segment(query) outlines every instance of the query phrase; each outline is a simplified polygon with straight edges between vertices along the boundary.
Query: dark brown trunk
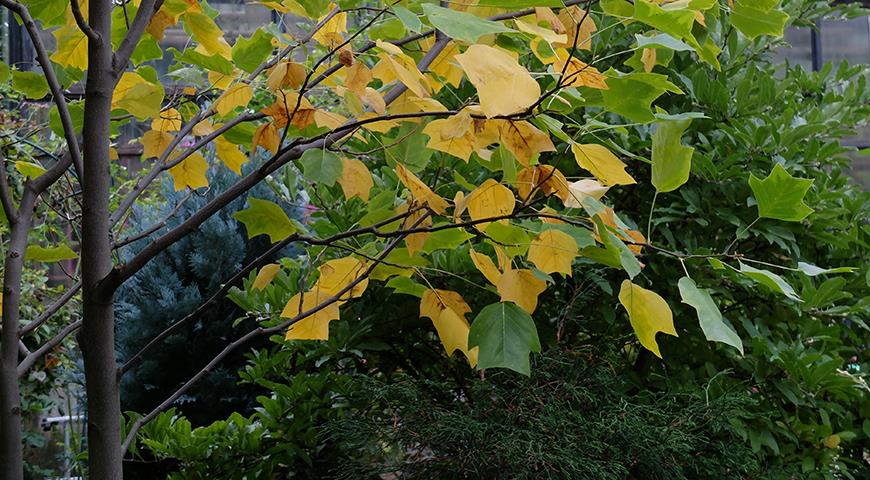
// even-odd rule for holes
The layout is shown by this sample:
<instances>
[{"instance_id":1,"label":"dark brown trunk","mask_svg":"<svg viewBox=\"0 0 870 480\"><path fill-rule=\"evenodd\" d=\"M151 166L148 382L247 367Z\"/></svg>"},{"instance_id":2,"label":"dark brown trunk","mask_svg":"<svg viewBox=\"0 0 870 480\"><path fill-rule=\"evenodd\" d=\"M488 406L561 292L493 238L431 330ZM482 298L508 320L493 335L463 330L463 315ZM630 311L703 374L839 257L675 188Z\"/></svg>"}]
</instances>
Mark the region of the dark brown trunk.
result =
<instances>
[{"instance_id":1,"label":"dark brown trunk","mask_svg":"<svg viewBox=\"0 0 870 480\"><path fill-rule=\"evenodd\" d=\"M9 246L5 261L3 279L2 338L0 338L0 478L7 480L21 480L23 476L23 467L20 394L17 374L20 313L20 297L23 266L28 234L31 226L34 198L30 195L25 195L19 213L17 221L11 221L11 228Z\"/></svg>"},{"instance_id":2,"label":"dark brown trunk","mask_svg":"<svg viewBox=\"0 0 870 480\"><path fill-rule=\"evenodd\" d=\"M116 357L114 347L113 291L101 287L101 281L112 269L109 217L109 191L111 184L109 160L111 100L115 82L112 60L111 37L111 14L113 5L111 0L89 0L89 24L100 38L88 42L88 61L83 132L83 160L82 199L83 203L81 265L83 301L83 322L79 338L85 367L88 421L88 450L89 476L92 480L118 480L122 478L121 417Z\"/></svg>"}]
</instances>

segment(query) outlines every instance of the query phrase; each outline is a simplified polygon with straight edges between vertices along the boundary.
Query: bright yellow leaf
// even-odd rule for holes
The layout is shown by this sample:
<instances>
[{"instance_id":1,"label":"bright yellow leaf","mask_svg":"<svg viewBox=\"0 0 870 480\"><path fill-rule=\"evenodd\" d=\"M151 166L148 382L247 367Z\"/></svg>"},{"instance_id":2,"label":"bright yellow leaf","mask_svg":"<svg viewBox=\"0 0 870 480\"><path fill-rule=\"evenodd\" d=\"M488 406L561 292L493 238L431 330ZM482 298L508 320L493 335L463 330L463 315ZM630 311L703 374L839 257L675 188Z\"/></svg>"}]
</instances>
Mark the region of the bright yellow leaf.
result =
<instances>
[{"instance_id":1,"label":"bright yellow leaf","mask_svg":"<svg viewBox=\"0 0 870 480\"><path fill-rule=\"evenodd\" d=\"M217 156L229 169L238 174L241 174L241 166L248 161L247 156L240 151L238 146L230 142L222 137L218 137L215 141L215 148Z\"/></svg>"},{"instance_id":2,"label":"bright yellow leaf","mask_svg":"<svg viewBox=\"0 0 870 480\"><path fill-rule=\"evenodd\" d=\"M502 274L489 256L475 251L474 249L470 249L469 253L475 266L492 285L497 285Z\"/></svg>"},{"instance_id":3,"label":"bright yellow leaf","mask_svg":"<svg viewBox=\"0 0 870 480\"><path fill-rule=\"evenodd\" d=\"M366 96L366 88L373 78L371 70L361 61L356 61L352 66L348 68L344 84L346 88L360 97Z\"/></svg>"},{"instance_id":4,"label":"bright yellow leaf","mask_svg":"<svg viewBox=\"0 0 870 480\"><path fill-rule=\"evenodd\" d=\"M262 290L271 283L271 282L280 270L280 264L267 264L261 268L251 286L251 288L258 290Z\"/></svg>"},{"instance_id":5,"label":"bright yellow leaf","mask_svg":"<svg viewBox=\"0 0 870 480\"><path fill-rule=\"evenodd\" d=\"M513 192L493 179L487 179L484 183L470 193L467 202L467 208L472 220L477 220L507 215L512 213L516 201ZM485 231L490 222L481 222L473 226L480 231ZM499 222L504 223L505 219Z\"/></svg>"},{"instance_id":6,"label":"bright yellow leaf","mask_svg":"<svg viewBox=\"0 0 870 480\"><path fill-rule=\"evenodd\" d=\"M519 31L538 37L552 44L558 43L560 44L564 44L567 38L565 34L559 34L551 29L545 28L525 21L519 18L514 20Z\"/></svg>"},{"instance_id":7,"label":"bright yellow leaf","mask_svg":"<svg viewBox=\"0 0 870 480\"><path fill-rule=\"evenodd\" d=\"M586 50L591 50L592 35L597 31L597 27L591 15L587 15L586 11L576 6L571 6L561 10L557 18L565 28L566 42L560 46L566 48L571 48L576 35L577 41L577 49Z\"/></svg>"},{"instance_id":8,"label":"bright yellow leaf","mask_svg":"<svg viewBox=\"0 0 870 480\"><path fill-rule=\"evenodd\" d=\"M211 18L204 13L195 11L189 11L182 16L183 21L190 31L194 40L201 45L208 55L213 55L217 54L229 59L231 58L231 48L223 37L223 32Z\"/></svg>"},{"instance_id":9,"label":"bright yellow leaf","mask_svg":"<svg viewBox=\"0 0 870 480\"><path fill-rule=\"evenodd\" d=\"M548 151L555 151L555 147L548 136L528 122L524 121L506 121L501 122L500 129L500 140L503 146L510 151L522 165L528 166L532 158L537 154Z\"/></svg>"},{"instance_id":10,"label":"bright yellow leaf","mask_svg":"<svg viewBox=\"0 0 870 480\"><path fill-rule=\"evenodd\" d=\"M579 252L578 246L575 240L568 234L558 230L544 230L531 243L527 257L538 269L546 273L562 273L568 276L572 275L572 264Z\"/></svg>"},{"instance_id":11,"label":"bright yellow leaf","mask_svg":"<svg viewBox=\"0 0 870 480\"><path fill-rule=\"evenodd\" d=\"M530 314L534 312L537 306L539 295L546 290L546 282L536 277L532 271L527 269L517 269L504 272L500 277L497 284L497 288L503 302L513 302Z\"/></svg>"},{"instance_id":12,"label":"bright yellow leaf","mask_svg":"<svg viewBox=\"0 0 870 480\"><path fill-rule=\"evenodd\" d=\"M341 11L330 18L314 35L313 39L322 45L330 49L334 48L343 41L342 33L347 32L347 12ZM330 4L324 15L318 19L318 23L324 20L336 5Z\"/></svg>"},{"instance_id":13,"label":"bright yellow leaf","mask_svg":"<svg viewBox=\"0 0 870 480\"><path fill-rule=\"evenodd\" d=\"M399 228L405 230L416 228L425 228L432 225L432 221L430 216L426 216L426 210L418 209L403 219L400 223ZM408 234L404 238L405 244L409 254L413 256L418 252L422 251L426 241L432 233L426 232L417 232ZM398 215L418 206L413 202L403 204L394 212Z\"/></svg>"},{"instance_id":14,"label":"bright yellow leaf","mask_svg":"<svg viewBox=\"0 0 870 480\"><path fill-rule=\"evenodd\" d=\"M340 315L339 306L340 302L336 301L330 303L316 312L305 317L291 325L285 335L286 340L328 340L329 334L329 322L339 319ZM311 310L331 300L331 296L314 291L294 295L287 303L281 314L282 318L292 318Z\"/></svg>"},{"instance_id":15,"label":"bright yellow leaf","mask_svg":"<svg viewBox=\"0 0 870 480\"><path fill-rule=\"evenodd\" d=\"M69 8L67 6L67 13L68 17L66 25L62 26L53 32L57 46L55 51L50 58L53 62L66 67L73 67L82 70L86 70L88 65L88 41L86 36L78 27L75 23ZM88 2L80 2L83 7Z\"/></svg>"},{"instance_id":16,"label":"bright yellow leaf","mask_svg":"<svg viewBox=\"0 0 870 480\"><path fill-rule=\"evenodd\" d=\"M159 116L164 95L164 90L162 85L149 82L136 72L124 72L121 77L113 93L112 102L112 109L124 109L138 119L154 118Z\"/></svg>"},{"instance_id":17,"label":"bright yellow leaf","mask_svg":"<svg viewBox=\"0 0 870 480\"><path fill-rule=\"evenodd\" d=\"M140 141L143 147L142 159L155 158L159 158L164 152L174 138L173 135L154 130L150 130L141 136Z\"/></svg>"},{"instance_id":18,"label":"bright yellow leaf","mask_svg":"<svg viewBox=\"0 0 870 480\"><path fill-rule=\"evenodd\" d=\"M175 108L169 108L160 112L159 117L152 120L151 128L156 131L163 132L180 131L182 124L182 116Z\"/></svg>"},{"instance_id":19,"label":"bright yellow leaf","mask_svg":"<svg viewBox=\"0 0 870 480\"><path fill-rule=\"evenodd\" d=\"M636 184L636 181L625 170L626 165L620 160L608 149L605 146L596 144L572 144L571 149L574 155L576 161L580 167L591 172L604 186Z\"/></svg>"},{"instance_id":20,"label":"bright yellow leaf","mask_svg":"<svg viewBox=\"0 0 870 480\"><path fill-rule=\"evenodd\" d=\"M275 65L268 71L267 84L267 88L271 91L276 91L287 87L298 88L302 85L306 76L305 68L300 64L294 62L282 61Z\"/></svg>"},{"instance_id":21,"label":"bright yellow leaf","mask_svg":"<svg viewBox=\"0 0 870 480\"><path fill-rule=\"evenodd\" d=\"M208 164L204 157L198 153L193 153L178 164L168 170L173 179L175 192L188 188L195 189L208 186L208 181L205 174L208 168Z\"/></svg>"},{"instance_id":22,"label":"bright yellow leaf","mask_svg":"<svg viewBox=\"0 0 870 480\"><path fill-rule=\"evenodd\" d=\"M512 114L523 111L535 103L541 95L541 88L525 68L521 66L513 56L498 48L477 44L473 44L462 54L456 55L455 58L477 90L482 110L487 117Z\"/></svg>"},{"instance_id":23,"label":"bright yellow leaf","mask_svg":"<svg viewBox=\"0 0 870 480\"><path fill-rule=\"evenodd\" d=\"M445 199L435 193L412 172L405 167L400 163L396 163L396 172L403 185L410 190L411 194L418 202L426 204L434 211L441 215L445 214L449 204Z\"/></svg>"},{"instance_id":24,"label":"bright yellow leaf","mask_svg":"<svg viewBox=\"0 0 870 480\"><path fill-rule=\"evenodd\" d=\"M583 62L577 58L570 55L568 51L561 49L556 53L556 60L553 65L554 71L560 74L564 71L564 76L561 77L561 84L566 87L580 87L584 86L597 89L608 90L609 88L606 83L607 77L594 67Z\"/></svg>"},{"instance_id":25,"label":"bright yellow leaf","mask_svg":"<svg viewBox=\"0 0 870 480\"><path fill-rule=\"evenodd\" d=\"M364 278L367 268L366 263L354 257L346 257L327 261L318 268L320 275L312 290L318 292L319 295L334 296L354 282L360 280L348 292L344 292L341 296L342 301L360 297L366 289L368 284L368 278Z\"/></svg>"},{"instance_id":26,"label":"bright yellow leaf","mask_svg":"<svg viewBox=\"0 0 870 480\"><path fill-rule=\"evenodd\" d=\"M427 148L444 152L462 159L468 163L471 153L476 149L475 142L475 137L472 118L469 112L464 110L459 113L448 118L433 120L423 129L423 133L430 137Z\"/></svg>"},{"instance_id":27,"label":"bright yellow leaf","mask_svg":"<svg viewBox=\"0 0 870 480\"><path fill-rule=\"evenodd\" d=\"M660 358L662 358L659 348L655 338L656 333L660 332L675 336L678 336L673 323L672 313L666 301L656 293L641 287L628 280L624 280L621 285L619 296L620 303L625 307L628 313L630 322L641 344Z\"/></svg>"},{"instance_id":28,"label":"bright yellow leaf","mask_svg":"<svg viewBox=\"0 0 870 480\"><path fill-rule=\"evenodd\" d=\"M243 83L237 83L225 91L214 103L214 108L220 116L225 116L237 107L244 107L249 103L253 96L253 91L250 85Z\"/></svg>"},{"instance_id":29,"label":"bright yellow leaf","mask_svg":"<svg viewBox=\"0 0 870 480\"><path fill-rule=\"evenodd\" d=\"M377 46L383 51L377 55L381 59L371 72L374 77L379 79L385 84L397 80L404 84L409 90L419 97L428 97L431 92L431 88L426 77L417 69L416 62L398 47L385 42L377 41Z\"/></svg>"},{"instance_id":30,"label":"bright yellow leaf","mask_svg":"<svg viewBox=\"0 0 870 480\"><path fill-rule=\"evenodd\" d=\"M452 291L427 289L422 296L420 306L420 318L427 317L432 320L441 341L448 355L452 355L455 350L460 350L467 358L472 367L476 365L479 351L478 347L468 349L468 337L470 326L465 316L472 311L460 294Z\"/></svg>"},{"instance_id":31,"label":"bright yellow leaf","mask_svg":"<svg viewBox=\"0 0 870 480\"><path fill-rule=\"evenodd\" d=\"M447 45L432 62L428 68L429 74L429 82L435 91L440 91L445 84L450 84L457 88L460 84L462 79L463 71L455 64L454 59L459 52L459 50L455 43L451 41ZM425 49L431 48L433 41L430 37L420 42Z\"/></svg>"},{"instance_id":32,"label":"bright yellow leaf","mask_svg":"<svg viewBox=\"0 0 870 480\"><path fill-rule=\"evenodd\" d=\"M274 154L278 151L280 144L280 135L273 123L269 122L258 126L253 135L252 142L251 152L255 153L258 146L261 146Z\"/></svg>"},{"instance_id":33,"label":"bright yellow leaf","mask_svg":"<svg viewBox=\"0 0 870 480\"><path fill-rule=\"evenodd\" d=\"M355 159L342 158L342 172L341 177L336 181L340 184L346 199L350 199L357 196L365 202L369 201L369 193L374 184L371 173L362 161Z\"/></svg>"}]
</instances>

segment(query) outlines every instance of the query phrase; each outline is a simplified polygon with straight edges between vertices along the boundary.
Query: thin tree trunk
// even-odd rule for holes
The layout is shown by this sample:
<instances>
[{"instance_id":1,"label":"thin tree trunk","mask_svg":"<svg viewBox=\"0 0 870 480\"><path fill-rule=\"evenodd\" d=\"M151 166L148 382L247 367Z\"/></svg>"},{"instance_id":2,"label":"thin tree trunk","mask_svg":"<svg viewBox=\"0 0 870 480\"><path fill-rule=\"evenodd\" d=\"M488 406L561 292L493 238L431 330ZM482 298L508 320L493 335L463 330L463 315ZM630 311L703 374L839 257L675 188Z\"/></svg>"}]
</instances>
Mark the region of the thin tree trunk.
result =
<instances>
[{"instance_id":1,"label":"thin tree trunk","mask_svg":"<svg viewBox=\"0 0 870 480\"><path fill-rule=\"evenodd\" d=\"M88 449L89 477L93 480L118 480L123 478L120 423L121 416L114 333L113 290L101 287L101 280L113 269L109 224L109 193L111 178L109 169L110 119L112 94L115 83L111 44L111 0L89 0L89 24L99 37L88 41L88 62L83 132L84 175L82 181L82 268L83 322L79 339L84 361L88 410Z\"/></svg>"},{"instance_id":2,"label":"thin tree trunk","mask_svg":"<svg viewBox=\"0 0 870 480\"><path fill-rule=\"evenodd\" d=\"M11 228L9 246L4 267L3 282L2 335L0 342L0 478L7 480L21 480L23 476L23 462L20 393L17 373L20 313L20 300L23 266L28 234L31 227L34 198L27 193L23 199L17 220L9 219Z\"/></svg>"}]
</instances>

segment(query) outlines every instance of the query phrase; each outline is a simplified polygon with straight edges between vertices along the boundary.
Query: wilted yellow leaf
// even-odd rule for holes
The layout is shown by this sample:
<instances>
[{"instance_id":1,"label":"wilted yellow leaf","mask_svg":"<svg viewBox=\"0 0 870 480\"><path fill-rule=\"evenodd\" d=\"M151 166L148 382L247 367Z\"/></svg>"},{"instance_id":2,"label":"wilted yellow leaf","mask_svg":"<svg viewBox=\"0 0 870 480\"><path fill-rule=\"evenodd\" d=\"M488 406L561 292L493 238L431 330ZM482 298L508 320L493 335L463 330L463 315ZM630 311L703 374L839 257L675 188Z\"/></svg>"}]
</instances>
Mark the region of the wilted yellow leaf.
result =
<instances>
[{"instance_id":1,"label":"wilted yellow leaf","mask_svg":"<svg viewBox=\"0 0 870 480\"><path fill-rule=\"evenodd\" d=\"M477 220L507 215L513 212L514 206L516 201L513 192L493 179L487 179L484 183L470 193L466 205L472 220ZM481 222L473 226L480 231L485 231L490 222ZM499 222L504 223L505 219Z\"/></svg>"},{"instance_id":2,"label":"wilted yellow leaf","mask_svg":"<svg viewBox=\"0 0 870 480\"><path fill-rule=\"evenodd\" d=\"M503 146L512 152L520 163L525 166L529 165L532 158L537 154L548 151L555 151L555 147L548 136L528 122L524 121L503 121L500 126L500 140Z\"/></svg>"},{"instance_id":3,"label":"wilted yellow leaf","mask_svg":"<svg viewBox=\"0 0 870 480\"><path fill-rule=\"evenodd\" d=\"M141 136L140 141L143 147L142 159L155 158L159 158L172 141L174 137L170 134L154 130L150 130Z\"/></svg>"},{"instance_id":4,"label":"wilted yellow leaf","mask_svg":"<svg viewBox=\"0 0 870 480\"><path fill-rule=\"evenodd\" d=\"M168 170L173 179L175 192L188 188L194 189L208 186L208 181L205 174L208 168L208 164L204 157L198 153L193 153L178 164Z\"/></svg>"},{"instance_id":5,"label":"wilted yellow leaf","mask_svg":"<svg viewBox=\"0 0 870 480\"><path fill-rule=\"evenodd\" d=\"M261 146L274 154L277 152L280 145L280 136L274 124L270 122L258 126L253 135L251 151L253 155L256 151L258 146Z\"/></svg>"},{"instance_id":6,"label":"wilted yellow leaf","mask_svg":"<svg viewBox=\"0 0 870 480\"><path fill-rule=\"evenodd\" d=\"M314 35L313 39L322 45L331 49L342 43L343 39L342 34L347 32L347 12L341 11L333 16L326 22L322 26ZM324 15L318 19L318 23L324 20L329 13L335 8L335 4L330 4Z\"/></svg>"},{"instance_id":7,"label":"wilted yellow leaf","mask_svg":"<svg viewBox=\"0 0 870 480\"><path fill-rule=\"evenodd\" d=\"M342 158L342 172L341 176L337 181L341 186L346 199L350 199L355 196L357 196L367 203L369 199L369 193L374 184L370 171L362 161L355 159Z\"/></svg>"},{"instance_id":8,"label":"wilted yellow leaf","mask_svg":"<svg viewBox=\"0 0 870 480\"><path fill-rule=\"evenodd\" d=\"M529 261L533 262L538 269L546 273L562 273L568 276L572 275L572 264L579 252L578 246L575 240L568 234L558 230L544 230L531 243L527 257Z\"/></svg>"},{"instance_id":9,"label":"wilted yellow leaf","mask_svg":"<svg viewBox=\"0 0 870 480\"><path fill-rule=\"evenodd\" d=\"M597 89L608 90L609 88L606 83L607 77L600 73L596 68L589 65L570 55L566 50L560 49L556 54L556 60L553 65L554 71L560 74L564 71L564 76L561 77L561 84L566 87L580 87L584 86Z\"/></svg>"},{"instance_id":10,"label":"wilted yellow leaf","mask_svg":"<svg viewBox=\"0 0 870 480\"><path fill-rule=\"evenodd\" d=\"M477 44L473 44L464 53L454 56L478 92L481 109L487 117L512 114L525 110L536 102L542 93L540 87L525 68L521 66L513 56L498 48Z\"/></svg>"},{"instance_id":11,"label":"wilted yellow leaf","mask_svg":"<svg viewBox=\"0 0 870 480\"><path fill-rule=\"evenodd\" d=\"M163 132L177 131L181 129L182 123L182 116L175 108L169 108L160 112L159 117L152 120L151 128L156 131Z\"/></svg>"},{"instance_id":12,"label":"wilted yellow leaf","mask_svg":"<svg viewBox=\"0 0 870 480\"><path fill-rule=\"evenodd\" d=\"M608 149L602 145L594 144L575 144L571 144L571 149L579 166L589 171L605 186L635 184L636 182L625 170L626 165L620 160Z\"/></svg>"},{"instance_id":13,"label":"wilted yellow leaf","mask_svg":"<svg viewBox=\"0 0 870 480\"><path fill-rule=\"evenodd\" d=\"M220 116L225 116L230 112L236 108L245 106L249 103L253 96L253 91L249 84L241 83L237 83L229 88L215 101L214 108Z\"/></svg>"},{"instance_id":14,"label":"wilted yellow leaf","mask_svg":"<svg viewBox=\"0 0 870 480\"><path fill-rule=\"evenodd\" d=\"M352 66L348 68L344 84L346 88L360 97L366 96L366 88L373 78L371 70L361 61L357 61Z\"/></svg>"},{"instance_id":15,"label":"wilted yellow leaf","mask_svg":"<svg viewBox=\"0 0 870 480\"><path fill-rule=\"evenodd\" d=\"M298 88L302 85L306 76L305 68L300 64L294 62L284 61L278 63L269 70L267 80L267 88L271 91L276 91L287 87Z\"/></svg>"},{"instance_id":16,"label":"wilted yellow leaf","mask_svg":"<svg viewBox=\"0 0 870 480\"><path fill-rule=\"evenodd\" d=\"M644 67L644 72L651 72L655 66L657 61L657 50L654 48L646 48L642 50L641 61Z\"/></svg>"},{"instance_id":17,"label":"wilted yellow leaf","mask_svg":"<svg viewBox=\"0 0 870 480\"><path fill-rule=\"evenodd\" d=\"M329 334L329 322L339 319L340 315L339 306L340 302L333 302L314 313L303 318L290 326L285 335L285 340L328 340ZM304 295L296 294L288 301L280 316L284 318L292 318L311 310L326 302L331 300L331 296L314 291L304 293Z\"/></svg>"},{"instance_id":18,"label":"wilted yellow leaf","mask_svg":"<svg viewBox=\"0 0 870 480\"><path fill-rule=\"evenodd\" d=\"M538 165L540 166L527 167L520 171L517 176L516 185L521 200L527 201L533 192L537 190L542 192L546 196L553 194L564 201L569 196L569 184L566 178L559 170L552 166L548 165Z\"/></svg>"},{"instance_id":19,"label":"wilted yellow leaf","mask_svg":"<svg viewBox=\"0 0 870 480\"><path fill-rule=\"evenodd\" d=\"M597 27L591 15L587 15L586 11L576 6L571 6L561 10L557 18L565 28L566 42L559 46L570 49L576 36L578 49L591 50L592 35L597 31Z\"/></svg>"},{"instance_id":20,"label":"wilted yellow leaf","mask_svg":"<svg viewBox=\"0 0 870 480\"><path fill-rule=\"evenodd\" d=\"M417 68L415 61L403 52L399 47L385 42L377 41L377 46L384 51L377 55L381 59L371 72L374 77L379 79L385 84L397 80L407 86L409 90L419 97L425 97L429 96L431 92L431 88L425 76Z\"/></svg>"},{"instance_id":21,"label":"wilted yellow leaf","mask_svg":"<svg viewBox=\"0 0 870 480\"><path fill-rule=\"evenodd\" d=\"M449 356L457 349L463 352L472 367L476 365L479 348L468 349L468 335L470 328L469 324L465 317L471 310L460 294L452 291L427 289L421 298L420 311L420 318L427 317L432 320L441 341Z\"/></svg>"},{"instance_id":22,"label":"wilted yellow leaf","mask_svg":"<svg viewBox=\"0 0 870 480\"><path fill-rule=\"evenodd\" d=\"M592 179L583 179L569 184L569 195L563 200L565 208L581 208L583 199L587 197L590 197L596 200L600 200L605 195L609 188Z\"/></svg>"},{"instance_id":23,"label":"wilted yellow leaf","mask_svg":"<svg viewBox=\"0 0 870 480\"><path fill-rule=\"evenodd\" d=\"M218 137L215 141L215 149L218 157L229 169L238 174L241 174L241 167L249 159L239 150L238 146L230 142L222 137Z\"/></svg>"},{"instance_id":24,"label":"wilted yellow leaf","mask_svg":"<svg viewBox=\"0 0 870 480\"><path fill-rule=\"evenodd\" d=\"M675 336L678 336L673 323L672 313L666 301L656 293L641 287L628 280L624 280L621 285L619 296L620 303L625 307L628 313L630 322L641 344L660 358L662 358L659 348L655 338L656 333L660 332Z\"/></svg>"},{"instance_id":25,"label":"wilted yellow leaf","mask_svg":"<svg viewBox=\"0 0 870 480\"><path fill-rule=\"evenodd\" d=\"M527 269L517 269L504 272L500 277L497 284L497 288L502 301L515 303L521 308L530 314L534 312L537 306L539 295L546 290L546 282L536 277L532 271Z\"/></svg>"},{"instance_id":26,"label":"wilted yellow leaf","mask_svg":"<svg viewBox=\"0 0 870 480\"><path fill-rule=\"evenodd\" d=\"M502 274L489 256L475 251L474 249L470 249L469 253L475 266L492 285L497 285Z\"/></svg>"},{"instance_id":27,"label":"wilted yellow leaf","mask_svg":"<svg viewBox=\"0 0 870 480\"><path fill-rule=\"evenodd\" d=\"M267 264L261 268L251 286L251 288L258 290L262 290L271 283L271 282L280 270L280 264Z\"/></svg>"},{"instance_id":28,"label":"wilted yellow leaf","mask_svg":"<svg viewBox=\"0 0 870 480\"><path fill-rule=\"evenodd\" d=\"M396 172L403 185L410 190L411 194L418 202L426 204L434 211L441 215L445 214L449 204L445 199L435 193L412 172L405 167L400 163L396 163Z\"/></svg>"}]
</instances>

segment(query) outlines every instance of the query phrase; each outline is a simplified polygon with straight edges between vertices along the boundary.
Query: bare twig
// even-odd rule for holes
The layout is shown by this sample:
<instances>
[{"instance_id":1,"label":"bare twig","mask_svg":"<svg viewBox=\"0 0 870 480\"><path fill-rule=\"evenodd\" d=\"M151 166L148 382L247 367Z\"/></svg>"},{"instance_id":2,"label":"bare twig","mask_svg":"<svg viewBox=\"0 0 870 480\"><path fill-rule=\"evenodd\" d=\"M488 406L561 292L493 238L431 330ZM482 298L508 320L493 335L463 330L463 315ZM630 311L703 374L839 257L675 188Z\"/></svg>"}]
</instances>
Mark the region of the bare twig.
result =
<instances>
[{"instance_id":1,"label":"bare twig","mask_svg":"<svg viewBox=\"0 0 870 480\"><path fill-rule=\"evenodd\" d=\"M82 13L78 0L70 0L71 11L72 11L75 21L80 30L87 36L87 38L94 42L100 42L101 38L99 34L92 29L88 24Z\"/></svg>"}]
</instances>

